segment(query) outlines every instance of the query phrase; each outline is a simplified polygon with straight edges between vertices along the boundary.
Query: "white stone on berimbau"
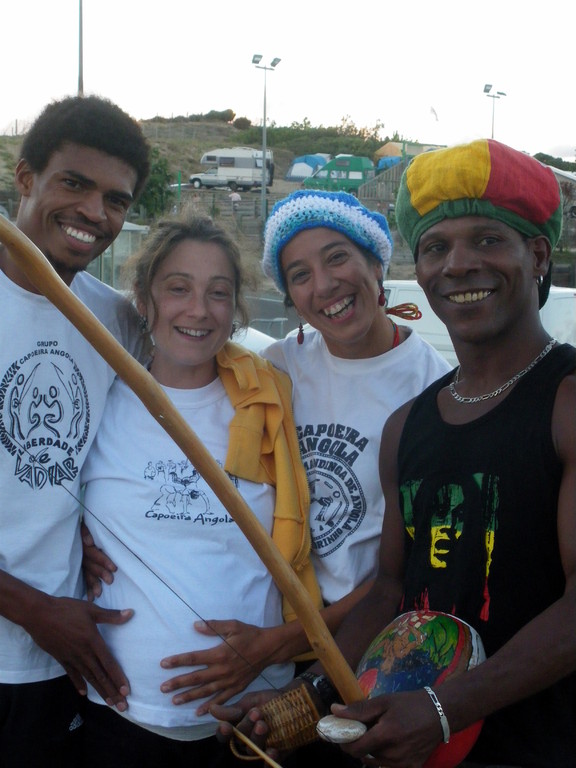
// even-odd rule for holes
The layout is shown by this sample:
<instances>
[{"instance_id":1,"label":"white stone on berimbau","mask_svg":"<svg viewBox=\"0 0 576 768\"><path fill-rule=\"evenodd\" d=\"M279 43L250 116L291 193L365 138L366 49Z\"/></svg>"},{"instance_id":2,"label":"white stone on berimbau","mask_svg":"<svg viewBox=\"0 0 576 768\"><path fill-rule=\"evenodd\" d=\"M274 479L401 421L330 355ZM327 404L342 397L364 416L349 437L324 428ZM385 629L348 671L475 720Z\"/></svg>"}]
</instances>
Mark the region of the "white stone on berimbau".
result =
<instances>
[{"instance_id":1,"label":"white stone on berimbau","mask_svg":"<svg viewBox=\"0 0 576 768\"><path fill-rule=\"evenodd\" d=\"M366 732L367 727L364 723L354 720L329 715L321 719L317 725L317 731L319 735L323 740L334 743L348 743L358 739Z\"/></svg>"}]
</instances>

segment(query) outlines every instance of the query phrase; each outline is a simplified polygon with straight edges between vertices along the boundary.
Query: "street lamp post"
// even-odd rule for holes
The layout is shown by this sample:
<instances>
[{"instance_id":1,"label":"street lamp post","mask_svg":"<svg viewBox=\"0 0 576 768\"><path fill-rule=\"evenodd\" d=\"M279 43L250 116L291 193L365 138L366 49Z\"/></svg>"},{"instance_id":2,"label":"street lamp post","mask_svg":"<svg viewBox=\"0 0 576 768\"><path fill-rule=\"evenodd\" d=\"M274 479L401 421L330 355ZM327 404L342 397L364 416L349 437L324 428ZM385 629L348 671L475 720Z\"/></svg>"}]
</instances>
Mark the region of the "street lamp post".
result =
<instances>
[{"instance_id":1,"label":"street lamp post","mask_svg":"<svg viewBox=\"0 0 576 768\"><path fill-rule=\"evenodd\" d=\"M83 11L82 0L79 0L79 55L78 78L78 96L82 97L84 95L83 76Z\"/></svg>"},{"instance_id":2,"label":"street lamp post","mask_svg":"<svg viewBox=\"0 0 576 768\"><path fill-rule=\"evenodd\" d=\"M266 196L267 176L267 143L266 128L267 124L266 109L266 75L267 71L273 71L281 60L280 58L275 58L270 62L270 66L261 65L262 55L255 54L252 59L252 63L258 68L264 71L263 119L262 128L262 168L261 191L261 212L262 226L264 226L266 220L267 206Z\"/></svg>"},{"instance_id":3,"label":"street lamp post","mask_svg":"<svg viewBox=\"0 0 576 768\"><path fill-rule=\"evenodd\" d=\"M505 92L498 91L494 93L491 93L492 85L490 84L485 84L484 88L484 92L488 97L492 99L492 125L491 138L494 139L494 128L495 106L495 100L507 95Z\"/></svg>"}]
</instances>

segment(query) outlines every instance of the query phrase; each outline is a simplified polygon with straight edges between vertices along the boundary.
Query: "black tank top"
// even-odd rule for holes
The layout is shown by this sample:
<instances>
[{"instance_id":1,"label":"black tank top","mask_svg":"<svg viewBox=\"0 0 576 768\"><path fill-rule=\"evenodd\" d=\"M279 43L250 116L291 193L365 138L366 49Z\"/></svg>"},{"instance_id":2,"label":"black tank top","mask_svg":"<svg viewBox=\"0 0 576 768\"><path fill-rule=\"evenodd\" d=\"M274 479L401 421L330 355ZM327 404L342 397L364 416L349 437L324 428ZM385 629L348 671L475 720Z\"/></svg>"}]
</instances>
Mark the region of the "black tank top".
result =
<instances>
[{"instance_id":1,"label":"black tank top","mask_svg":"<svg viewBox=\"0 0 576 768\"><path fill-rule=\"evenodd\" d=\"M556 347L522 379L502 402L480 418L463 425L446 424L441 418L436 403L437 394L451 379L451 373L434 383L417 398L410 411L400 441L398 463L400 501L406 528L405 566L406 570L403 609L426 608L453 613L476 627L490 656L523 626L561 596L566 586L557 541L557 504L562 469L552 442L551 421L556 392L562 379L576 369L576 349L567 344ZM514 766L576 767L576 674L551 689L493 716L485 725L474 753L474 758ZM541 736L548 733L544 746Z\"/></svg>"}]
</instances>

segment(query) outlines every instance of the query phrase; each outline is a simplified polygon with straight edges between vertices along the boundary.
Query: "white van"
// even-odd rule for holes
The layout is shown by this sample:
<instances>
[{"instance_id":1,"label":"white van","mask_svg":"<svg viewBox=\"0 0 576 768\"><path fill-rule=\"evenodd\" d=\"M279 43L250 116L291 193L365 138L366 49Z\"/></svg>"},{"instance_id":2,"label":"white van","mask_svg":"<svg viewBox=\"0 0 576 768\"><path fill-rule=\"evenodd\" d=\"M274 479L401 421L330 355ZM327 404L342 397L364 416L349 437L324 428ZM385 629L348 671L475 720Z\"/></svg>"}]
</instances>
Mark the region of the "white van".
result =
<instances>
[{"instance_id":1,"label":"white van","mask_svg":"<svg viewBox=\"0 0 576 768\"><path fill-rule=\"evenodd\" d=\"M232 341L245 347L254 352L259 353L276 341L275 338L255 328L249 326L240 329L233 334Z\"/></svg>"},{"instance_id":2,"label":"white van","mask_svg":"<svg viewBox=\"0 0 576 768\"><path fill-rule=\"evenodd\" d=\"M422 318L414 321L406 320L400 322L414 329L433 346L454 366L458 365L453 345L445 325L432 311L423 291L415 280L388 280L383 282L389 308L407 302L415 303L422 313ZM576 288L567 288L552 286L546 303L540 312L543 325L551 336L562 343L566 342L576 346Z\"/></svg>"},{"instance_id":3,"label":"white van","mask_svg":"<svg viewBox=\"0 0 576 768\"><path fill-rule=\"evenodd\" d=\"M201 165L206 166L208 171L190 174L189 183L196 189L203 187L228 187L233 191L238 190L248 190L262 185L262 150L246 147L231 147L211 150L203 154L200 161ZM272 150L266 150L266 186L272 186L274 177L274 163Z\"/></svg>"}]
</instances>

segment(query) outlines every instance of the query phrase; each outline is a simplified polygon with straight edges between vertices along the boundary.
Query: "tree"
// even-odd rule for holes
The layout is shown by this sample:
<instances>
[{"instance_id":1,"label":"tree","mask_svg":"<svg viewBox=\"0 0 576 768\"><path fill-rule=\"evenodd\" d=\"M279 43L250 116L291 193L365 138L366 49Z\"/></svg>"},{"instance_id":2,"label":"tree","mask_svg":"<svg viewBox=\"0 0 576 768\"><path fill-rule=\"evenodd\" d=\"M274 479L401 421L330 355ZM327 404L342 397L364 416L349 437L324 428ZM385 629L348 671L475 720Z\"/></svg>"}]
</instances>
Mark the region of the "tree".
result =
<instances>
[{"instance_id":1,"label":"tree","mask_svg":"<svg viewBox=\"0 0 576 768\"><path fill-rule=\"evenodd\" d=\"M274 122L267 128L268 145L276 149L287 149L296 155L311 154L318 152L334 155L341 154L352 154L372 157L385 140L380 137L383 126L381 122L372 128L358 128L349 117L343 117L339 126L323 127L325 126L313 127L309 119L305 117L301 123L294 122L288 127L279 127ZM251 126L238 132L238 141L249 146L258 146L261 141L261 127ZM396 133L391 140L396 140Z\"/></svg>"},{"instance_id":2,"label":"tree","mask_svg":"<svg viewBox=\"0 0 576 768\"><path fill-rule=\"evenodd\" d=\"M140 205L144 207L148 218L153 218L166 212L173 201L174 195L169 185L172 180L167 159L161 156L159 148L155 147L151 151L150 175L146 186L140 198Z\"/></svg>"},{"instance_id":3,"label":"tree","mask_svg":"<svg viewBox=\"0 0 576 768\"><path fill-rule=\"evenodd\" d=\"M252 124L248 118L244 117L238 117L233 122L233 126L239 130L244 130L250 128Z\"/></svg>"},{"instance_id":4,"label":"tree","mask_svg":"<svg viewBox=\"0 0 576 768\"><path fill-rule=\"evenodd\" d=\"M534 155L534 158L545 164L561 170L572 172L576 171L576 163L564 160L558 157L554 157L544 153L538 153Z\"/></svg>"}]
</instances>

